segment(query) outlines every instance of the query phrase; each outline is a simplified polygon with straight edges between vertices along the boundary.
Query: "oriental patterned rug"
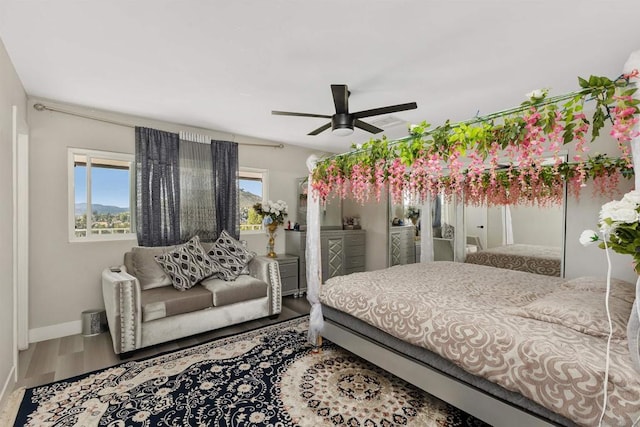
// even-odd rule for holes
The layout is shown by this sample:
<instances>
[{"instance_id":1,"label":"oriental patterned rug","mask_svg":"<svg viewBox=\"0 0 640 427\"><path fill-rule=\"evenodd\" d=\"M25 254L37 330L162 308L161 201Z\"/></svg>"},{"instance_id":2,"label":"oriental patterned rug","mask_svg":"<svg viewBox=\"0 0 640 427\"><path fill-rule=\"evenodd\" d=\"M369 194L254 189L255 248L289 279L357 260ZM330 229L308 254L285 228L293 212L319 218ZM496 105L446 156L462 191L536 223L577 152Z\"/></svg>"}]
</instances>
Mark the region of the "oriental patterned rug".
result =
<instances>
[{"instance_id":1,"label":"oriental patterned rug","mask_svg":"<svg viewBox=\"0 0 640 427\"><path fill-rule=\"evenodd\" d=\"M310 426L337 425L370 427L377 426L481 426L481 422L325 340L321 352L314 352L306 339L308 317L303 317L204 344L138 361L127 362L104 370L34 388L16 390L5 412L5 425L24 426L111 426Z\"/></svg>"}]
</instances>

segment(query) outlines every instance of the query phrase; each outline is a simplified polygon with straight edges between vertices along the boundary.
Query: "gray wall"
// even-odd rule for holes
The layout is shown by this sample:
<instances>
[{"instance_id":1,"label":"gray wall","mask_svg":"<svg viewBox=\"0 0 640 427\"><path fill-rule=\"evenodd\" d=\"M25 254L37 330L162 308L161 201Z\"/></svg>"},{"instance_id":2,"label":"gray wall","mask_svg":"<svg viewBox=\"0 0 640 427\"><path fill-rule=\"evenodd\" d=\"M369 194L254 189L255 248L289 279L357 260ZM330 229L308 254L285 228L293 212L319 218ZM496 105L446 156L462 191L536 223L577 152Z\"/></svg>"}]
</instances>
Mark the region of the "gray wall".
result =
<instances>
[{"instance_id":1,"label":"gray wall","mask_svg":"<svg viewBox=\"0 0 640 427\"><path fill-rule=\"evenodd\" d=\"M137 243L133 241L68 242L68 190L67 147L74 147L128 153L134 153L134 129L54 112L38 112L31 107L35 102L113 120L171 131L187 130L204 133L218 139L234 140L234 136L218 132L193 128L114 113L61 104L48 100L30 99L28 113L31 132L30 157L30 326L30 340L35 341L79 332L81 311L103 306L100 284L100 273L104 267L121 264L123 253ZM269 169L269 199L284 199L291 207L295 206L296 178L307 174L305 161L312 151L287 145L284 149L239 146L240 166ZM249 248L264 255L267 239L266 234L261 233L240 236L248 241ZM276 240L276 252L284 252L284 232L280 232ZM273 143L244 137L235 136L236 142ZM295 210L290 220L295 221Z\"/></svg>"},{"instance_id":2,"label":"gray wall","mask_svg":"<svg viewBox=\"0 0 640 427\"><path fill-rule=\"evenodd\" d=\"M564 212L564 207L555 205L543 208L536 206L514 206L510 208L512 220L514 243L561 247L562 245L562 236L564 224L563 218Z\"/></svg>"},{"instance_id":3,"label":"gray wall","mask_svg":"<svg viewBox=\"0 0 640 427\"><path fill-rule=\"evenodd\" d=\"M0 243L0 278L0 341L0 394L5 387L10 391L13 383L12 373L14 349L13 331L14 327L13 256L13 163L12 158L13 142L13 113L12 108L15 104L18 108L18 116L25 120L27 99L24 89L1 40L0 41L0 149L3 153L0 157ZM20 131L27 133L23 127Z\"/></svg>"}]
</instances>

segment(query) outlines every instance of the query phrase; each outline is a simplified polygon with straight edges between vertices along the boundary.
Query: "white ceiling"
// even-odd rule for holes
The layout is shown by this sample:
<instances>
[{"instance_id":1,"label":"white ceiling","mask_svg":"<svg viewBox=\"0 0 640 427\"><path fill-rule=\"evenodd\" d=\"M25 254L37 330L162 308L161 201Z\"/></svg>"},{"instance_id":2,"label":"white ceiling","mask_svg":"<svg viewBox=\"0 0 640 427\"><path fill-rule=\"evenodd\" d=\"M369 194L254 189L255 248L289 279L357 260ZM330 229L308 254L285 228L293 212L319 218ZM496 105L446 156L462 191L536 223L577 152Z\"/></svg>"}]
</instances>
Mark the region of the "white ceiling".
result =
<instances>
[{"instance_id":1,"label":"white ceiling","mask_svg":"<svg viewBox=\"0 0 640 427\"><path fill-rule=\"evenodd\" d=\"M121 0L0 0L0 35L28 94L65 102L337 152L348 150L351 144L368 140L372 135L358 129L349 137L333 136L329 130L315 137L305 134L325 123L325 119L272 116L271 109L333 115L330 83L349 84L351 112L414 101L419 109L392 114L405 122L439 124L448 118L456 121L518 105L531 89L549 87L554 95L577 89L577 77L593 74L617 77L630 53L640 48L640 1L547 0L457 1L393 0L239 0L235 1ZM406 124L384 130L390 138L406 136Z\"/></svg>"}]
</instances>

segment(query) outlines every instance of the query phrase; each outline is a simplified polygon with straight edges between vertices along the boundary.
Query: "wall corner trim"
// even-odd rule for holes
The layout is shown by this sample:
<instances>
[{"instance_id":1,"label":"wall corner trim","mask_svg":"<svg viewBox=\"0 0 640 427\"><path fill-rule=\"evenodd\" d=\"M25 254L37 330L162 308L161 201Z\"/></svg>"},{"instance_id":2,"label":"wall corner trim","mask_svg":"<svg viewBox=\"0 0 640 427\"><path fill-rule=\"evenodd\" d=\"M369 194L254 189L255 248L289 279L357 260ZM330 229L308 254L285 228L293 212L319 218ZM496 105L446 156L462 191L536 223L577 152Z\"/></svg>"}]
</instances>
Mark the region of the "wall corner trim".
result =
<instances>
[{"instance_id":1,"label":"wall corner trim","mask_svg":"<svg viewBox=\"0 0 640 427\"><path fill-rule=\"evenodd\" d=\"M0 392L0 411L4 408L6 402L9 395L13 391L14 382L13 378L17 368L15 365L12 365L5 380L1 391Z\"/></svg>"}]
</instances>

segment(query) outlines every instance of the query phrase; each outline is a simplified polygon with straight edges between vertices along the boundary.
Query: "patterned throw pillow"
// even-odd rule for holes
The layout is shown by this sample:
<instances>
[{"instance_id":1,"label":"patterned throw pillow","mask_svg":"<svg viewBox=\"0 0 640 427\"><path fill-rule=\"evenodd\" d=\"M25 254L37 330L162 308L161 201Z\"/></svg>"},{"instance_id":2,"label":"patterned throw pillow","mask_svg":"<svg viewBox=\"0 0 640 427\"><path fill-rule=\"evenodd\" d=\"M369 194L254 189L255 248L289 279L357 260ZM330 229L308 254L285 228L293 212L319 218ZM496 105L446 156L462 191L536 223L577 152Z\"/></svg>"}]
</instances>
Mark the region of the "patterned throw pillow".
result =
<instances>
[{"instance_id":1,"label":"patterned throw pillow","mask_svg":"<svg viewBox=\"0 0 640 427\"><path fill-rule=\"evenodd\" d=\"M226 281L233 281L241 274L247 265L254 257L255 253L248 251L243 247L242 243L233 238L226 230L223 230L213 246L208 253L209 256L220 277Z\"/></svg>"},{"instance_id":2,"label":"patterned throw pillow","mask_svg":"<svg viewBox=\"0 0 640 427\"><path fill-rule=\"evenodd\" d=\"M446 239L453 239L455 233L454 228L453 226L446 223L443 223L442 228L442 237Z\"/></svg>"},{"instance_id":3,"label":"patterned throw pillow","mask_svg":"<svg viewBox=\"0 0 640 427\"><path fill-rule=\"evenodd\" d=\"M218 271L200 244L198 236L195 236L186 243L177 247L172 251L156 257L156 259L171 279L174 287L179 290L184 291L194 286L203 279L212 275Z\"/></svg>"}]
</instances>

